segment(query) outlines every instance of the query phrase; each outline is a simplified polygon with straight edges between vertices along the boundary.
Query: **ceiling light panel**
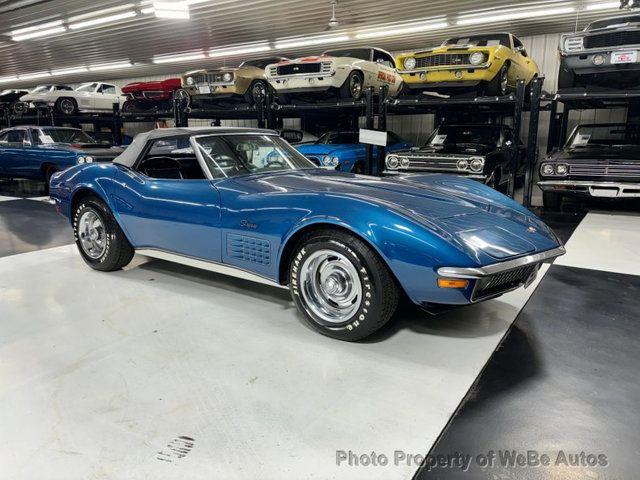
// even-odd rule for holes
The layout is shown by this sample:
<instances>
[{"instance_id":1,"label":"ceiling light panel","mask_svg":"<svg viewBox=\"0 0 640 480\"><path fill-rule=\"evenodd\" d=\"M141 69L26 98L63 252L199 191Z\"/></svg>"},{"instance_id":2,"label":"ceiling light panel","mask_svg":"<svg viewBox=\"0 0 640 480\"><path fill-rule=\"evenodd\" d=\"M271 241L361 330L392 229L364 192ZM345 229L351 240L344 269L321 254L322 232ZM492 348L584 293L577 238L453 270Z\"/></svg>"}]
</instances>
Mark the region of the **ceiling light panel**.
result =
<instances>
[{"instance_id":1,"label":"ceiling light panel","mask_svg":"<svg viewBox=\"0 0 640 480\"><path fill-rule=\"evenodd\" d=\"M304 37L296 39L287 39L277 40L275 44L275 49L286 49L325 44L344 42L349 41L350 37L346 33L341 35L313 37Z\"/></svg>"},{"instance_id":2,"label":"ceiling light panel","mask_svg":"<svg viewBox=\"0 0 640 480\"><path fill-rule=\"evenodd\" d=\"M156 64L173 63L198 60L205 59L206 57L205 53L201 51L202 52L196 52L181 54L158 56L154 57L152 61Z\"/></svg>"},{"instance_id":3,"label":"ceiling light panel","mask_svg":"<svg viewBox=\"0 0 640 480\"><path fill-rule=\"evenodd\" d=\"M241 45L234 47L229 47L213 49L209 50L208 56L213 58L240 55L264 52L272 50L271 46L267 42L259 44L253 45Z\"/></svg>"},{"instance_id":4,"label":"ceiling light panel","mask_svg":"<svg viewBox=\"0 0 640 480\"><path fill-rule=\"evenodd\" d=\"M564 7L528 9L523 9L513 10L502 13L493 12L489 13L466 15L459 17L456 23L458 25L471 25L493 23L497 23L506 21L550 16L566 14L575 12L577 8L570 6L564 6Z\"/></svg>"},{"instance_id":5,"label":"ceiling light panel","mask_svg":"<svg viewBox=\"0 0 640 480\"><path fill-rule=\"evenodd\" d=\"M50 72L46 71L47 72L40 72L22 75L19 75L18 78L20 80L27 80L41 78L49 77L51 76Z\"/></svg>"},{"instance_id":6,"label":"ceiling light panel","mask_svg":"<svg viewBox=\"0 0 640 480\"><path fill-rule=\"evenodd\" d=\"M190 19L189 4L185 1L154 1L153 6L154 12L156 17L165 19L186 20Z\"/></svg>"},{"instance_id":7,"label":"ceiling light panel","mask_svg":"<svg viewBox=\"0 0 640 480\"><path fill-rule=\"evenodd\" d=\"M593 4L589 4L585 7L587 11L594 11L612 9L619 9L620 7L620 1L618 0L619 1L607 2L602 2Z\"/></svg>"},{"instance_id":8,"label":"ceiling light panel","mask_svg":"<svg viewBox=\"0 0 640 480\"><path fill-rule=\"evenodd\" d=\"M131 61L122 61L122 62L103 64L90 65L89 68L90 71L96 71L113 70L127 68L132 67Z\"/></svg>"},{"instance_id":9,"label":"ceiling light panel","mask_svg":"<svg viewBox=\"0 0 640 480\"><path fill-rule=\"evenodd\" d=\"M43 30L38 30L23 34L18 35L14 35L11 37L13 41L17 42L32 39L39 38L60 33L63 33L67 31L66 27L60 26L56 27Z\"/></svg>"},{"instance_id":10,"label":"ceiling light panel","mask_svg":"<svg viewBox=\"0 0 640 480\"><path fill-rule=\"evenodd\" d=\"M72 30L76 30L118 21L121 20L135 17L138 14L134 11L129 11L121 13L99 17L75 23L70 24L69 27Z\"/></svg>"}]
</instances>

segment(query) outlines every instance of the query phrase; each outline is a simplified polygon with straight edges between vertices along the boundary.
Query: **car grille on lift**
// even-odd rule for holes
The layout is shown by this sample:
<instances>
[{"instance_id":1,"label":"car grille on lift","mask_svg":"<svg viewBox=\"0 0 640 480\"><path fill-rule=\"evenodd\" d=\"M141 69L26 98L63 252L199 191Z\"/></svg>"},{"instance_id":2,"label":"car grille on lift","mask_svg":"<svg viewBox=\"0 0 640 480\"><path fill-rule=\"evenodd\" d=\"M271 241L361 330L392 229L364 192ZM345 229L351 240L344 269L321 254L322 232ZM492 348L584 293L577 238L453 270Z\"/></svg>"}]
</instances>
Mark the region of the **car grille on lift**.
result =
<instances>
[{"instance_id":1,"label":"car grille on lift","mask_svg":"<svg viewBox=\"0 0 640 480\"><path fill-rule=\"evenodd\" d=\"M539 264L532 264L503 272L479 279L476 284L473 295L472 300L476 301L496 296L514 289L526 283L530 276L539 268Z\"/></svg>"},{"instance_id":2,"label":"car grille on lift","mask_svg":"<svg viewBox=\"0 0 640 480\"><path fill-rule=\"evenodd\" d=\"M616 46L633 45L640 44L640 31L621 31L619 32L613 32L589 36L584 37L584 47L588 49L593 48Z\"/></svg>"},{"instance_id":3,"label":"car grille on lift","mask_svg":"<svg viewBox=\"0 0 640 480\"><path fill-rule=\"evenodd\" d=\"M623 177L640 177L640 163L638 164L612 165L586 164L579 164L569 165L569 175L588 176L600 176Z\"/></svg>"},{"instance_id":4,"label":"car grille on lift","mask_svg":"<svg viewBox=\"0 0 640 480\"><path fill-rule=\"evenodd\" d=\"M463 157L448 155L443 155L439 156L408 156L409 161L410 161L408 169L411 170L457 172L457 162L462 159L468 157Z\"/></svg>"},{"instance_id":5,"label":"car grille on lift","mask_svg":"<svg viewBox=\"0 0 640 480\"><path fill-rule=\"evenodd\" d=\"M277 75L291 75L311 73L317 73L321 72L322 63L298 63L294 64L290 64L277 67Z\"/></svg>"},{"instance_id":6,"label":"car grille on lift","mask_svg":"<svg viewBox=\"0 0 640 480\"><path fill-rule=\"evenodd\" d=\"M223 75L230 72L223 72L221 73L217 73L197 74L193 75L194 82L197 86L197 84L207 84L226 83L230 83L223 79Z\"/></svg>"},{"instance_id":7,"label":"car grille on lift","mask_svg":"<svg viewBox=\"0 0 640 480\"><path fill-rule=\"evenodd\" d=\"M449 53L445 54L437 54L419 58L416 58L416 68L424 68L444 66L466 66L470 64L469 61L470 54L462 54L458 53L452 54Z\"/></svg>"}]
</instances>

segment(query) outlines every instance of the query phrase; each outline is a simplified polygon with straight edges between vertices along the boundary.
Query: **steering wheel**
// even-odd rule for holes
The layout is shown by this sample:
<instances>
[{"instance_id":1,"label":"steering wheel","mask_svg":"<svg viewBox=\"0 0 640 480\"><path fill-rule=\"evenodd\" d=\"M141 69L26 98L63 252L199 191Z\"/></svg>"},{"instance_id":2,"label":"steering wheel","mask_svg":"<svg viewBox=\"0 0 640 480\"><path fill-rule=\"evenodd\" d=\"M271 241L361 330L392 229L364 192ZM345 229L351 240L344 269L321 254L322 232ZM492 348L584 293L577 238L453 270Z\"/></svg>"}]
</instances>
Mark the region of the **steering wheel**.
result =
<instances>
[{"instance_id":1,"label":"steering wheel","mask_svg":"<svg viewBox=\"0 0 640 480\"><path fill-rule=\"evenodd\" d=\"M286 167L286 165L284 161L282 159L278 158L279 159L267 159L265 166L265 167L270 168L268 167L275 166Z\"/></svg>"}]
</instances>

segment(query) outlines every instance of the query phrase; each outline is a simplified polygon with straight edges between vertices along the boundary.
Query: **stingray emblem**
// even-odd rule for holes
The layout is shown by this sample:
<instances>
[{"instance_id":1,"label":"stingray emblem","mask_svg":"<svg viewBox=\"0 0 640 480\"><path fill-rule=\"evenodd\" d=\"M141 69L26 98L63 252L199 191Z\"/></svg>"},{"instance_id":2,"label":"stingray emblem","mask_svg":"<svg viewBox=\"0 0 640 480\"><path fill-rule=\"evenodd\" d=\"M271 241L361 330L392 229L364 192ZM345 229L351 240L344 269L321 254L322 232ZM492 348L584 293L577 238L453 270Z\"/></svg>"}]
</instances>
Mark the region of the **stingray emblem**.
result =
<instances>
[{"instance_id":1,"label":"stingray emblem","mask_svg":"<svg viewBox=\"0 0 640 480\"><path fill-rule=\"evenodd\" d=\"M537 231L537 229L533 227L528 227L527 231L530 233L536 233Z\"/></svg>"}]
</instances>

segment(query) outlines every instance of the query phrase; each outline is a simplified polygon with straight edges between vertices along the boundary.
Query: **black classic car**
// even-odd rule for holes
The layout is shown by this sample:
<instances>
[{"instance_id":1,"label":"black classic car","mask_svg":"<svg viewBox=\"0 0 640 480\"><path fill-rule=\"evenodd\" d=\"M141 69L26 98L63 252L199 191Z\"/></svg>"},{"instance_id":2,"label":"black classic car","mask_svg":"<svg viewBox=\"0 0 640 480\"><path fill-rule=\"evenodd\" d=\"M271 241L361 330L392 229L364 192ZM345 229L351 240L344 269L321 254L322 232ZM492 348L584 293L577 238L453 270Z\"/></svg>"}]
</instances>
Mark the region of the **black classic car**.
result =
<instances>
[{"instance_id":1,"label":"black classic car","mask_svg":"<svg viewBox=\"0 0 640 480\"><path fill-rule=\"evenodd\" d=\"M583 195L595 197L622 198L640 198L640 125L613 124L587 124L576 127L564 147L553 153L540 164L541 181L537 183L543 191L544 206L550 208L559 208L564 195Z\"/></svg>"},{"instance_id":2,"label":"black classic car","mask_svg":"<svg viewBox=\"0 0 640 480\"><path fill-rule=\"evenodd\" d=\"M626 88L640 86L640 12L625 15L592 22L581 32L563 35L560 42L560 50L561 62L559 73L558 88L563 89L595 85L608 86L613 85L620 88Z\"/></svg>"},{"instance_id":3,"label":"black classic car","mask_svg":"<svg viewBox=\"0 0 640 480\"><path fill-rule=\"evenodd\" d=\"M15 103L19 101L20 97L21 97L29 92L25 90L7 89L0 92L0 117L4 117L8 113L13 112L13 107Z\"/></svg>"},{"instance_id":4,"label":"black classic car","mask_svg":"<svg viewBox=\"0 0 640 480\"><path fill-rule=\"evenodd\" d=\"M512 160L515 158L518 171L523 165L523 147L517 144L513 131L509 126L502 125L474 124L441 125L432 133L424 146L398 151L387 155L385 174L393 174L419 172L450 173L465 176L482 182L494 188L498 188L507 182L512 169Z\"/></svg>"}]
</instances>

